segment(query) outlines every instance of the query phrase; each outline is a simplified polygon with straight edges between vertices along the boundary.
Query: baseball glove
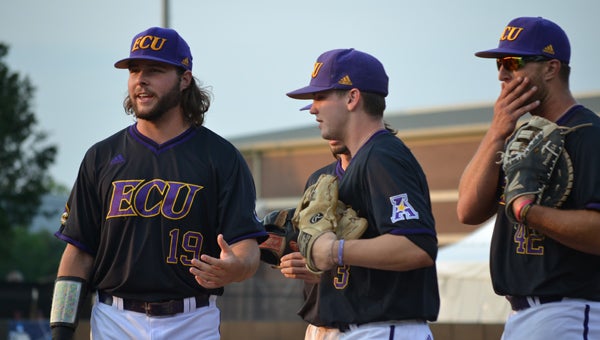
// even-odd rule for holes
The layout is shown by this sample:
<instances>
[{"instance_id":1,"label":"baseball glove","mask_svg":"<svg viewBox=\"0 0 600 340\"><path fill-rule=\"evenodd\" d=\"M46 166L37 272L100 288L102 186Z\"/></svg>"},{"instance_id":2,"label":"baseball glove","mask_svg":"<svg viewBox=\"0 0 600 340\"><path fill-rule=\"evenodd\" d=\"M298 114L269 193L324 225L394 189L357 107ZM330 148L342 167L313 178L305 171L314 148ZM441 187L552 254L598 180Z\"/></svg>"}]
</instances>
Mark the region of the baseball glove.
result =
<instances>
[{"instance_id":1,"label":"baseball glove","mask_svg":"<svg viewBox=\"0 0 600 340\"><path fill-rule=\"evenodd\" d=\"M506 177L506 184L504 194L506 215L514 222L519 222L513 212L513 203L519 197L526 195L535 195L534 203L552 207L558 207L566 200L572 187L573 179L573 169L568 155L564 147L564 136L573 129L558 126L558 125L550 121L538 116L533 116L528 122L516 130L509 138L501 155L501 164Z\"/></svg>"},{"instance_id":2,"label":"baseball glove","mask_svg":"<svg viewBox=\"0 0 600 340\"><path fill-rule=\"evenodd\" d=\"M343 202L338 200L336 215L338 221L337 226L334 231L338 239L359 239L363 235L367 228L368 224L366 218L358 217L356 212L350 206L346 206Z\"/></svg>"},{"instance_id":3,"label":"baseball glove","mask_svg":"<svg viewBox=\"0 0 600 340\"><path fill-rule=\"evenodd\" d=\"M336 176L326 174L322 174L314 185L310 186L305 192L297 207L293 218L293 222L299 230L298 240L299 250L302 255L306 258L307 268L314 273L322 273L314 264L311 255L313 246L316 239L320 236L328 232L334 232L337 226L337 215L336 217L338 198L338 180Z\"/></svg>"},{"instance_id":4,"label":"baseball glove","mask_svg":"<svg viewBox=\"0 0 600 340\"><path fill-rule=\"evenodd\" d=\"M262 261L275 266L279 265L281 257L289 253L298 251L297 239L298 231L292 224L292 217L294 214L295 208L275 211L268 214L263 218L262 222L268 234L268 239L259 245L260 251L260 257Z\"/></svg>"},{"instance_id":5,"label":"baseball glove","mask_svg":"<svg viewBox=\"0 0 600 340\"><path fill-rule=\"evenodd\" d=\"M297 242L299 231L292 221L296 209L293 208L289 209L277 210L268 214L263 218L262 222L268 234L268 238L259 245L261 261L268 263L275 267L279 266L281 257L292 252L297 252L299 249ZM367 228L367 223L366 219L358 217L353 209L342 202L338 200L336 213L337 225L335 232L338 239L356 239L360 238Z\"/></svg>"}]
</instances>

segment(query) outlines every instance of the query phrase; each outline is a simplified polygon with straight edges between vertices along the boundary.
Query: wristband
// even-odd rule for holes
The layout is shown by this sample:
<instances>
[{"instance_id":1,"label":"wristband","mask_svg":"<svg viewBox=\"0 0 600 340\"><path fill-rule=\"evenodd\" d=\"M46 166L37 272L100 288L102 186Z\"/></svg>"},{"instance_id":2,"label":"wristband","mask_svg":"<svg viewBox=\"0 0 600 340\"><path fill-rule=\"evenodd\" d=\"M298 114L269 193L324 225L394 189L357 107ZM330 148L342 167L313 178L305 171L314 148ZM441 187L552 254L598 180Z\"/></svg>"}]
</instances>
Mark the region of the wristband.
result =
<instances>
[{"instance_id":1,"label":"wristband","mask_svg":"<svg viewBox=\"0 0 600 340\"><path fill-rule=\"evenodd\" d=\"M522 224L526 224L526 217L530 209L533 205L533 202L530 202L521 208L519 216L520 220L520 221Z\"/></svg>"},{"instance_id":2,"label":"wristband","mask_svg":"<svg viewBox=\"0 0 600 340\"><path fill-rule=\"evenodd\" d=\"M523 222L523 209L527 206L528 206L532 205L534 201L532 199L528 199L528 200L521 201L523 202L518 207L516 212L515 215L516 220L521 223Z\"/></svg>"},{"instance_id":3,"label":"wristband","mask_svg":"<svg viewBox=\"0 0 600 340\"><path fill-rule=\"evenodd\" d=\"M75 329L67 326L53 326L51 329L52 340L72 340L74 337Z\"/></svg>"},{"instance_id":4,"label":"wristband","mask_svg":"<svg viewBox=\"0 0 600 340\"><path fill-rule=\"evenodd\" d=\"M339 241L338 248L338 257L337 255L338 260L338 264L339 266L343 266L343 249L345 240L344 239L340 239Z\"/></svg>"},{"instance_id":5,"label":"wristband","mask_svg":"<svg viewBox=\"0 0 600 340\"><path fill-rule=\"evenodd\" d=\"M59 276L56 280L54 290L51 309L50 320L50 325L53 329L57 326L66 327L70 328L74 330L76 328L78 321L78 315L83 303L87 290L87 281L82 278L73 276Z\"/></svg>"}]
</instances>

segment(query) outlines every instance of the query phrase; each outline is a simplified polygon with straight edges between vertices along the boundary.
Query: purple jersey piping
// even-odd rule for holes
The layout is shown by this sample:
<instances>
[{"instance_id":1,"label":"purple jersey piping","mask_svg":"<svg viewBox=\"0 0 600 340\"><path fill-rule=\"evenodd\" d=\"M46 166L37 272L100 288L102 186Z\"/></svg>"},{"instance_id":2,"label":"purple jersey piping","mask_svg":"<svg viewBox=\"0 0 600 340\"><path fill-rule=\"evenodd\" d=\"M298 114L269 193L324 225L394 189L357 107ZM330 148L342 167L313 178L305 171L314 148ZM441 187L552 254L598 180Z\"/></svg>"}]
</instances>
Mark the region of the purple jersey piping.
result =
<instances>
[{"instance_id":1,"label":"purple jersey piping","mask_svg":"<svg viewBox=\"0 0 600 340\"><path fill-rule=\"evenodd\" d=\"M391 230L389 233L393 235L417 235L424 234L436 237L436 233L432 230L424 228L398 228Z\"/></svg>"},{"instance_id":2,"label":"purple jersey piping","mask_svg":"<svg viewBox=\"0 0 600 340\"><path fill-rule=\"evenodd\" d=\"M260 232L259 232L248 234L235 238L230 241L227 241L228 244L231 244L247 239L255 238L260 240L263 239L268 236L268 235L266 231L262 231Z\"/></svg>"},{"instance_id":3,"label":"purple jersey piping","mask_svg":"<svg viewBox=\"0 0 600 340\"><path fill-rule=\"evenodd\" d=\"M556 124L559 125L563 125L565 121L569 120L574 113L576 111L581 108L582 108L582 105L575 105L572 107L556 121Z\"/></svg>"},{"instance_id":4,"label":"purple jersey piping","mask_svg":"<svg viewBox=\"0 0 600 340\"><path fill-rule=\"evenodd\" d=\"M54 235L54 236L63 241L73 245L74 246L79 249L95 257L95 253L93 251L83 244L68 237L64 235L59 231L57 231Z\"/></svg>"},{"instance_id":5,"label":"purple jersey piping","mask_svg":"<svg viewBox=\"0 0 600 340\"><path fill-rule=\"evenodd\" d=\"M141 134L137 128L137 122L129 127L128 131L131 137L138 141L149 149L157 155L186 141L194 135L197 130L193 127L188 128L186 131L174 138L160 145L155 142L149 138Z\"/></svg>"},{"instance_id":6,"label":"purple jersey piping","mask_svg":"<svg viewBox=\"0 0 600 340\"><path fill-rule=\"evenodd\" d=\"M340 182L342 178L345 173L345 171L342 167L340 158L339 160L338 158L335 170L335 174L339 181L340 179Z\"/></svg>"}]
</instances>

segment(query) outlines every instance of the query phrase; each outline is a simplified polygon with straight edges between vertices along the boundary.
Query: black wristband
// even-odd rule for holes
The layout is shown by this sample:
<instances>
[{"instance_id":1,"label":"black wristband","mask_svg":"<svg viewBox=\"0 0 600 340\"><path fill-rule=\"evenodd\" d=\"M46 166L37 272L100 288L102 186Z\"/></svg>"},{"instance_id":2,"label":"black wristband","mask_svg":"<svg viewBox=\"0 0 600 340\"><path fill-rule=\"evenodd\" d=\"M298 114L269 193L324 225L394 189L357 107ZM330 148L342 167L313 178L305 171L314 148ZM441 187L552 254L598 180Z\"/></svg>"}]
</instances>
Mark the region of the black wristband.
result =
<instances>
[{"instance_id":1,"label":"black wristband","mask_svg":"<svg viewBox=\"0 0 600 340\"><path fill-rule=\"evenodd\" d=\"M59 326L54 326L51 328L52 340L71 340L74 338L74 334L75 330L72 328L67 326L63 326L57 325Z\"/></svg>"}]
</instances>

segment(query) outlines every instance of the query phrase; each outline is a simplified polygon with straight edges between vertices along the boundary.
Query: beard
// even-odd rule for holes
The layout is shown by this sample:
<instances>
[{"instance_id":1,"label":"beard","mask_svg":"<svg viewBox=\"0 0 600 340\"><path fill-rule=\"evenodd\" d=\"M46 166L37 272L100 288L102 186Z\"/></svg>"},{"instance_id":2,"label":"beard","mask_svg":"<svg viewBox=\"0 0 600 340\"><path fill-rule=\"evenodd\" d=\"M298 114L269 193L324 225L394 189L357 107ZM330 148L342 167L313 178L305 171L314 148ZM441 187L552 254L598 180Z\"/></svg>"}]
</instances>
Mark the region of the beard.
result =
<instances>
[{"instance_id":1,"label":"beard","mask_svg":"<svg viewBox=\"0 0 600 340\"><path fill-rule=\"evenodd\" d=\"M544 81L540 77L536 75L530 75L530 82L529 89L534 86L537 86L537 90L528 100L524 105L533 103L538 100L540 101L540 105L535 109L533 109L531 113L535 113L543 107L549 96L549 91L548 87Z\"/></svg>"},{"instance_id":2,"label":"beard","mask_svg":"<svg viewBox=\"0 0 600 340\"><path fill-rule=\"evenodd\" d=\"M343 145L339 145L331 146L330 144L330 150L334 156L344 154L349 154L349 150L348 150L347 146L342 144Z\"/></svg>"},{"instance_id":3,"label":"beard","mask_svg":"<svg viewBox=\"0 0 600 340\"><path fill-rule=\"evenodd\" d=\"M132 105L132 109L136 118L152 122L159 120L162 117L171 109L179 105L181 100L182 95L179 89L179 84L175 84L166 94L159 98L158 102L147 112L141 112L135 100L131 100Z\"/></svg>"}]
</instances>

